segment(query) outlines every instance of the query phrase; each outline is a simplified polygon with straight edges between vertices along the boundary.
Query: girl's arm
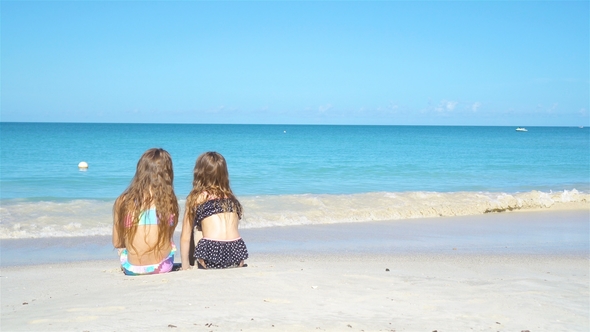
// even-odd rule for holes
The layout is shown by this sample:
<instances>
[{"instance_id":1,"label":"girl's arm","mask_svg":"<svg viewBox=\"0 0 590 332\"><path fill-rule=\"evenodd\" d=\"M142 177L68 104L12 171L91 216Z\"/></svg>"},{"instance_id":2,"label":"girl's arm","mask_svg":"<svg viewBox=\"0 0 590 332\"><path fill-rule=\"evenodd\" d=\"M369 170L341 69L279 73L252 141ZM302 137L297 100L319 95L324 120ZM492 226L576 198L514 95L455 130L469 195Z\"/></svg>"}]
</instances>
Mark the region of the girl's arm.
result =
<instances>
[{"instance_id":1,"label":"girl's arm","mask_svg":"<svg viewBox=\"0 0 590 332\"><path fill-rule=\"evenodd\" d=\"M185 211L182 223L182 229L180 239L181 262L182 266L182 270L188 270L190 267L190 260L189 262L191 236L192 232L192 220L189 219L189 212L190 207L188 205L185 209Z\"/></svg>"},{"instance_id":2,"label":"girl's arm","mask_svg":"<svg viewBox=\"0 0 590 332\"><path fill-rule=\"evenodd\" d=\"M119 232L119 223L121 222L118 217L118 212L120 203L120 198L118 198L115 202L113 209L113 221L112 242L113 246L118 249L125 248L125 245L124 240Z\"/></svg>"}]
</instances>

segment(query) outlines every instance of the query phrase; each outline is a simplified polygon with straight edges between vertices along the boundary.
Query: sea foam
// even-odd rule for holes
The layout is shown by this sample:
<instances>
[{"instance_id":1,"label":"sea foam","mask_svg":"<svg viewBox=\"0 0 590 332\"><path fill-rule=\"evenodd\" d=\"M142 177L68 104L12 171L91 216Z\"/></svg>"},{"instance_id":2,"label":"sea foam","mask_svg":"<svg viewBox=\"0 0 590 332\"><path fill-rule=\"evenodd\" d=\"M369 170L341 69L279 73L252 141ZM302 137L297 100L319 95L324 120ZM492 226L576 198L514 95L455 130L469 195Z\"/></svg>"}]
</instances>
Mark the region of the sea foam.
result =
<instances>
[{"instance_id":1,"label":"sea foam","mask_svg":"<svg viewBox=\"0 0 590 332\"><path fill-rule=\"evenodd\" d=\"M239 197L244 209L244 217L240 224L240 228L253 228L311 224L319 224L376 221L436 217L474 215L508 211L550 208L558 206L577 206L590 207L590 195L573 189L557 192L546 192L534 191L519 193L465 192L442 193L438 192L382 192L342 195L314 194L292 195L268 195ZM92 200L73 200L65 202L37 202L4 200L0 209L0 239L110 235L112 231L112 202ZM181 208L180 214L183 215L184 201L179 201Z\"/></svg>"}]
</instances>

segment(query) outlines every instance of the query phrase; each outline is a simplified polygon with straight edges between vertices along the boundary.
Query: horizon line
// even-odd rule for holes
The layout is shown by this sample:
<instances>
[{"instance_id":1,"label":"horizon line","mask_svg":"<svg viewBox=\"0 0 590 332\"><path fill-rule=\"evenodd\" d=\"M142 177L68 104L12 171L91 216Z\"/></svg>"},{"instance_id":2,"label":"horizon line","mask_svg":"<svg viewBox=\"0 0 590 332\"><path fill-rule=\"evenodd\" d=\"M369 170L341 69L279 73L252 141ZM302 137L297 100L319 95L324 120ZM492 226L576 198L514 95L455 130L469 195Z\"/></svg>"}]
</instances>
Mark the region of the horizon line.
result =
<instances>
[{"instance_id":1,"label":"horizon line","mask_svg":"<svg viewBox=\"0 0 590 332\"><path fill-rule=\"evenodd\" d=\"M83 122L43 121L4 121L0 120L0 124L6 123L19 124L116 124L139 125L236 125L241 126L245 125L264 126L371 126L375 127L396 126L415 126L438 127L567 127L585 128L587 126L581 125L531 125L527 126L523 125L494 125L472 124L328 124L306 123L189 123L167 122Z\"/></svg>"}]
</instances>

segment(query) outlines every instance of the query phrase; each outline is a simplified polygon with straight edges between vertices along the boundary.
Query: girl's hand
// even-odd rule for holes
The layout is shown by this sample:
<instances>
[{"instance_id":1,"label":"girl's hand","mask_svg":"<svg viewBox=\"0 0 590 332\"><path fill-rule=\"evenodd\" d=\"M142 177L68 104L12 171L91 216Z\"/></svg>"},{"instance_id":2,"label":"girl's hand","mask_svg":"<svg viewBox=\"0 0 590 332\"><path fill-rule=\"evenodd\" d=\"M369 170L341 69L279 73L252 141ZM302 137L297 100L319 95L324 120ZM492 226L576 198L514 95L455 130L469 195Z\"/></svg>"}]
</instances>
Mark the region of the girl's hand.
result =
<instances>
[{"instance_id":1,"label":"girl's hand","mask_svg":"<svg viewBox=\"0 0 590 332\"><path fill-rule=\"evenodd\" d=\"M117 248L118 256L121 256L121 254L124 249L125 248Z\"/></svg>"}]
</instances>

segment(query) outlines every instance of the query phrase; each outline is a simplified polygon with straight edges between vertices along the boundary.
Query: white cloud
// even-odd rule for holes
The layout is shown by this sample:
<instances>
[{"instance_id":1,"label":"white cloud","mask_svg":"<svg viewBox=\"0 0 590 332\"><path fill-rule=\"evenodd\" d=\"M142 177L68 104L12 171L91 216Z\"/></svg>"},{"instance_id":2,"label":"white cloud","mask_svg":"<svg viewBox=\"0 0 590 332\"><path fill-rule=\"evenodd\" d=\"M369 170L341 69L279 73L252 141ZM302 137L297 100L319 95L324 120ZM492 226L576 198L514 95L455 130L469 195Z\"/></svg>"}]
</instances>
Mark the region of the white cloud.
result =
<instances>
[{"instance_id":1,"label":"white cloud","mask_svg":"<svg viewBox=\"0 0 590 332\"><path fill-rule=\"evenodd\" d=\"M325 112L330 109L334 107L330 104L325 104L327 105L321 105L318 107L318 111L321 113Z\"/></svg>"},{"instance_id":2,"label":"white cloud","mask_svg":"<svg viewBox=\"0 0 590 332\"><path fill-rule=\"evenodd\" d=\"M376 111L380 114L396 114L398 111L399 107L398 105L393 103L394 102L390 102L388 105L384 106L379 106L374 110ZM365 109L364 106L361 110L362 111L366 110Z\"/></svg>"},{"instance_id":3,"label":"white cloud","mask_svg":"<svg viewBox=\"0 0 590 332\"><path fill-rule=\"evenodd\" d=\"M481 103L480 102L476 102L472 104L471 108L473 112L477 112L481 106Z\"/></svg>"},{"instance_id":4,"label":"white cloud","mask_svg":"<svg viewBox=\"0 0 590 332\"><path fill-rule=\"evenodd\" d=\"M455 109L458 104L458 102L454 101L450 101L442 100L434 109L434 110L440 113L444 113L451 112Z\"/></svg>"},{"instance_id":5,"label":"white cloud","mask_svg":"<svg viewBox=\"0 0 590 332\"><path fill-rule=\"evenodd\" d=\"M553 114L558 108L558 103L554 103L554 104L550 106L551 107L542 104L538 104L535 108L535 113L540 113Z\"/></svg>"},{"instance_id":6,"label":"white cloud","mask_svg":"<svg viewBox=\"0 0 590 332\"><path fill-rule=\"evenodd\" d=\"M446 106L447 110L451 111L455 109L455 108L458 103L459 102L452 101L450 101L446 103Z\"/></svg>"},{"instance_id":7,"label":"white cloud","mask_svg":"<svg viewBox=\"0 0 590 332\"><path fill-rule=\"evenodd\" d=\"M225 109L225 105L220 105L222 106L218 106L213 108L208 109L207 111L211 113L217 113L223 111Z\"/></svg>"}]
</instances>

